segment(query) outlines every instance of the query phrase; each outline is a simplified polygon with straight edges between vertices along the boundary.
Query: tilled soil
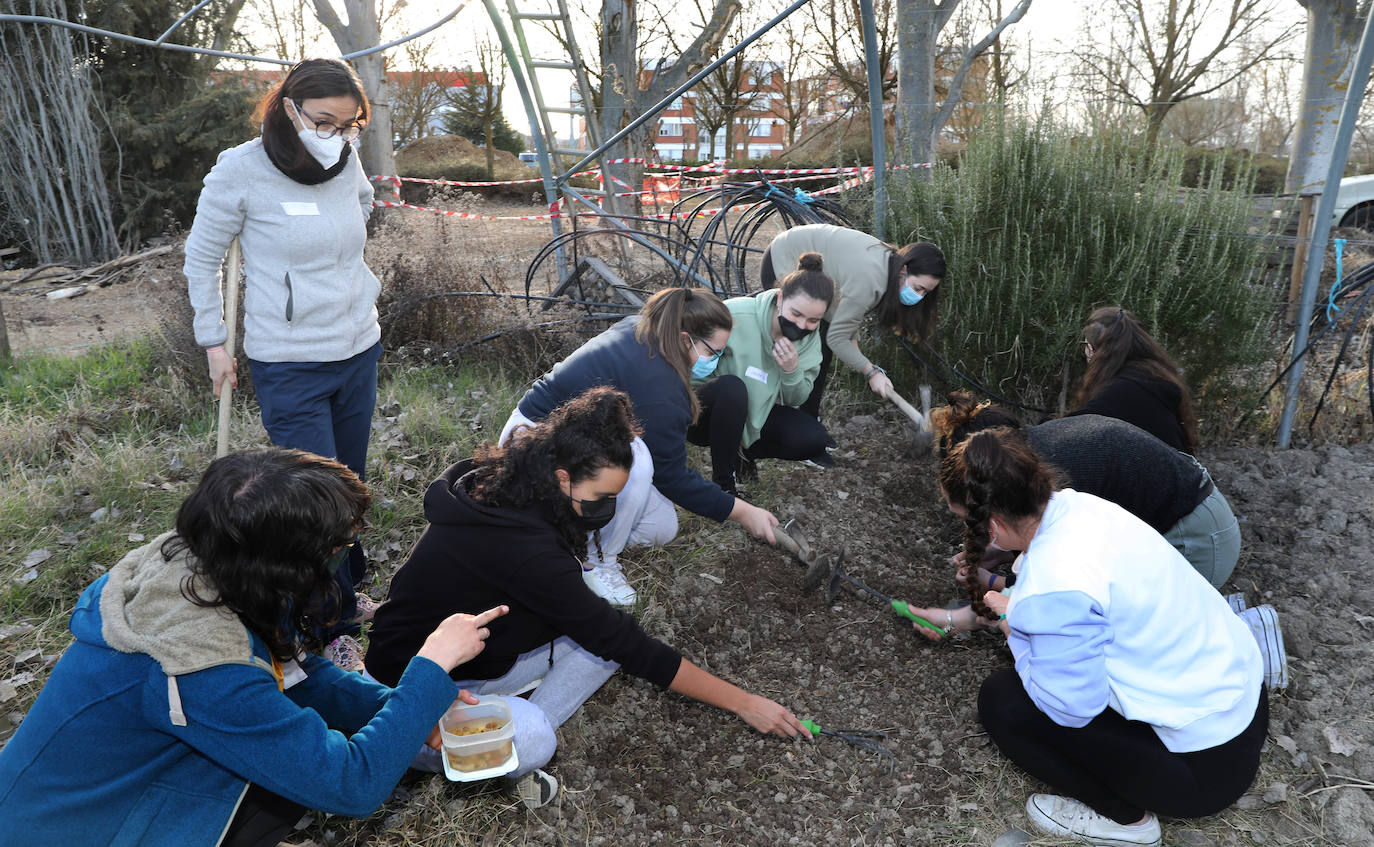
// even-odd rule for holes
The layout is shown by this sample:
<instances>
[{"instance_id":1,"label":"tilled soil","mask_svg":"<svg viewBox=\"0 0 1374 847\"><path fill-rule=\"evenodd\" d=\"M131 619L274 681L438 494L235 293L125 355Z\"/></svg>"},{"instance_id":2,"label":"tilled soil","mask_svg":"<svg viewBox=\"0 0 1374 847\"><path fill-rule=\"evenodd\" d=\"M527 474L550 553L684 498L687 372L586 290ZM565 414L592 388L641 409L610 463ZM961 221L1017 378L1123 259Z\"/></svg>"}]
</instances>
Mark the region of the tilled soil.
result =
<instances>
[{"instance_id":1,"label":"tilled soil","mask_svg":"<svg viewBox=\"0 0 1374 847\"><path fill-rule=\"evenodd\" d=\"M631 562L630 577L645 587L640 618L647 628L716 674L777 700L825 727L886 731L893 762L826 736L816 743L792 743L759 735L738 719L622 675L615 677L561 732L561 749L551 767L564 787L559 802L527 820L522 838L538 843L845 844L906 845L989 844L1012 827L1027 828L1022 804L1038 786L999 756L976 719L975 693L986 674L1011 663L1003 638L972 633L941 644L928 642L879 603L845 591L829 606L821 593L802 594L800 564L733 529L694 521L671 547ZM1238 806L1202 821L1165 821L1166 844L1374 845L1373 669L1369 640L1374 593L1364 574L1374 561L1369 532L1373 498L1374 446L1281 450L1236 448L1201 455L1242 520L1246 547L1231 588L1277 608L1288 641L1293 684L1271 698L1271 732L1260 776ZM938 501L933 457L914 455L902 421L885 410L834 426L840 467L823 471L791 463L763 463L762 491L788 492L758 499L781 518L794 517L807 526L814 546L826 551L846 550L847 572L882 591L927 606L960 597L946 558L958 548L959 526Z\"/></svg>"}]
</instances>

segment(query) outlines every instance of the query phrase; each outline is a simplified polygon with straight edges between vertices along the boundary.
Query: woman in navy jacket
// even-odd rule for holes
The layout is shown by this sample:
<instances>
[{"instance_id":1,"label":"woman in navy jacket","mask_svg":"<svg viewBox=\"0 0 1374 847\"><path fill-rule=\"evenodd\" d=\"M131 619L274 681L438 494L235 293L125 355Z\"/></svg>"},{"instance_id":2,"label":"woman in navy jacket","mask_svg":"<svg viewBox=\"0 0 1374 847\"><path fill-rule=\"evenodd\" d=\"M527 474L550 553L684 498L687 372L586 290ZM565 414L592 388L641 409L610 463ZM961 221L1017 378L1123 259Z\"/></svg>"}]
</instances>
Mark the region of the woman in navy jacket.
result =
<instances>
[{"instance_id":1,"label":"woman in navy jacket","mask_svg":"<svg viewBox=\"0 0 1374 847\"><path fill-rule=\"evenodd\" d=\"M307 808L354 816L368 816L386 799L459 691L447 673L482 651L488 623L506 609L447 617L430 633L393 688L382 686L315 656L295 659L319 647L321 627L338 616L339 596L333 573L344 561L371 499L364 485L346 466L311 454L274 448L226 456L214 462L177 513L176 529L131 552L83 593L71 619L75 643L66 651L19 729L0 754L0 845L89 844L165 847L276 845Z\"/></svg>"}]
</instances>

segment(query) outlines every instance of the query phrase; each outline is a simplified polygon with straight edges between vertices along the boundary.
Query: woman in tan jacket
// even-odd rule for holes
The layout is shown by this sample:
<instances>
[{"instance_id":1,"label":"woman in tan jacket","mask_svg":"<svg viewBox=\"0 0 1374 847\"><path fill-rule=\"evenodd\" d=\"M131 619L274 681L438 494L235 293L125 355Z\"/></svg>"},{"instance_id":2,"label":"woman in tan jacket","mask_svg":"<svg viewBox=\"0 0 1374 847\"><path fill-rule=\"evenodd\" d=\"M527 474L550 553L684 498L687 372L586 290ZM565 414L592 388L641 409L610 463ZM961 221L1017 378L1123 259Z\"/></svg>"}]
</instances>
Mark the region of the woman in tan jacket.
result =
<instances>
[{"instance_id":1,"label":"woman in tan jacket","mask_svg":"<svg viewBox=\"0 0 1374 847\"><path fill-rule=\"evenodd\" d=\"M930 338L936 326L940 285L947 271L944 256L938 246L924 242L911 243L899 248L857 230L825 224L816 224L790 228L774 238L765 252L761 270L763 288L772 288L777 278L795 269L802 253L817 252L823 256L825 270L835 283L835 297L821 326L824 357L810 397L799 407L819 419L819 407L833 356L864 376L871 390L885 399L892 385L883 368L870 361L857 347L856 338L863 319L874 311L880 326L911 338Z\"/></svg>"}]
</instances>

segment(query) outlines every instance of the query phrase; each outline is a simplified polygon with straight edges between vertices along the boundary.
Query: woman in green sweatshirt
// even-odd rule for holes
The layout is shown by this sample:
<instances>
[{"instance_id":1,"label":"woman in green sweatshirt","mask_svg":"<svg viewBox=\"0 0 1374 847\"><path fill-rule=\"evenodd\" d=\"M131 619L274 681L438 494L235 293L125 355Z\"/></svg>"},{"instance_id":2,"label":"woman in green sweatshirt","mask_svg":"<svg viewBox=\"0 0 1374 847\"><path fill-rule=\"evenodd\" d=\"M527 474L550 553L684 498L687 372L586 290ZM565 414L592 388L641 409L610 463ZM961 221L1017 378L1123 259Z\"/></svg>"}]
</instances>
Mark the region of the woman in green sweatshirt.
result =
<instances>
[{"instance_id":1,"label":"woman in green sweatshirt","mask_svg":"<svg viewBox=\"0 0 1374 847\"><path fill-rule=\"evenodd\" d=\"M834 297L834 283L822 270L823 258L815 252L800 256L796 270L786 276L778 289L765 290L756 296L732 298L724 302L734 318L734 328L720 358L715 377L709 381L694 380L702 412L688 432L688 441L711 448L713 480L724 490L735 494L741 454L750 465L756 458L777 458L831 463L825 449L829 436L816 417L798 408L811 393L821 362L822 341L816 331Z\"/></svg>"}]
</instances>

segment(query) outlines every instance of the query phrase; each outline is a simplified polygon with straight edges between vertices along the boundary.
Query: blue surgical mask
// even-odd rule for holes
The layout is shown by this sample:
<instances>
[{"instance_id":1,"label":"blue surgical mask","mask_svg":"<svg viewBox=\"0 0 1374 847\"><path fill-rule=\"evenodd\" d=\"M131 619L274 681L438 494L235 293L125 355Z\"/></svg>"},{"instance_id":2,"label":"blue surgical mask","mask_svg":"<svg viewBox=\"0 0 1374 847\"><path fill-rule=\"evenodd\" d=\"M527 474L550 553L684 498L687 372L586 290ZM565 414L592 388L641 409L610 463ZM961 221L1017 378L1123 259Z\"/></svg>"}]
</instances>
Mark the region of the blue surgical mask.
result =
<instances>
[{"instance_id":1,"label":"blue surgical mask","mask_svg":"<svg viewBox=\"0 0 1374 847\"><path fill-rule=\"evenodd\" d=\"M902 305L909 306L915 306L922 300L924 295L905 284L902 284L899 290L899 299Z\"/></svg>"},{"instance_id":2,"label":"blue surgical mask","mask_svg":"<svg viewBox=\"0 0 1374 847\"><path fill-rule=\"evenodd\" d=\"M719 356L699 356L691 369L692 377L699 379L704 379L712 374L716 368L719 360Z\"/></svg>"}]
</instances>

